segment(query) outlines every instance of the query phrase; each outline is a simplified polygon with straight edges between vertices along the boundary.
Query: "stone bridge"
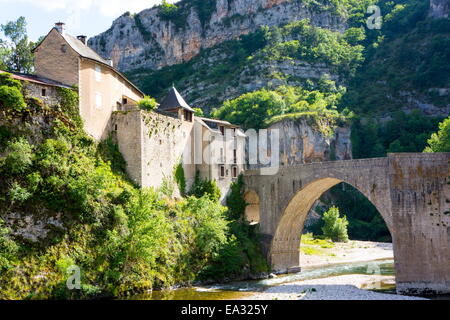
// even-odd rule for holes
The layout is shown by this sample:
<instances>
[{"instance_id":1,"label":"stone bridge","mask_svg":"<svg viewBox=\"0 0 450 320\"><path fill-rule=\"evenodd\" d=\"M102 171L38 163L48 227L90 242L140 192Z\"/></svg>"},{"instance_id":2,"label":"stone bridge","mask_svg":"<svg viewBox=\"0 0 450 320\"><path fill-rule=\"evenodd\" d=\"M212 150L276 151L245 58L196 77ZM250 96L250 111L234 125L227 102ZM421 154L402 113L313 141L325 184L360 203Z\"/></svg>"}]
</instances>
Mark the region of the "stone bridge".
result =
<instances>
[{"instance_id":1,"label":"stone bridge","mask_svg":"<svg viewBox=\"0 0 450 320\"><path fill-rule=\"evenodd\" d=\"M378 210L389 228L393 241L397 289L400 294L450 293L450 153L422 154L405 154L389 154L387 158L369 159L316 163L281 168L276 175L261 175L259 170L245 172L244 179L246 186L245 198L248 204L246 214L248 219L260 222L260 230L262 234L263 248L274 271L280 273L300 271L300 239L306 217L315 202L321 195L332 187L342 182L352 185L368 198Z\"/></svg>"}]
</instances>

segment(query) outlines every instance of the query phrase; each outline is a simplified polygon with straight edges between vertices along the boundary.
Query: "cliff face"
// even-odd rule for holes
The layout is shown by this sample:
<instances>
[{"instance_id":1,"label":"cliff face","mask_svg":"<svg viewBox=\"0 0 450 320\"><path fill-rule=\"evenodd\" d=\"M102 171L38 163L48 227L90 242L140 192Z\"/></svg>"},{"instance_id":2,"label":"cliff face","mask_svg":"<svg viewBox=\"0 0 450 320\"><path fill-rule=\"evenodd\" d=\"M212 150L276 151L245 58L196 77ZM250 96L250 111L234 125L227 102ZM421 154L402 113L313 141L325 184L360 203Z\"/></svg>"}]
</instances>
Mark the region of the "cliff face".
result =
<instances>
[{"instance_id":1,"label":"cliff face","mask_svg":"<svg viewBox=\"0 0 450 320\"><path fill-rule=\"evenodd\" d=\"M210 48L218 44L255 31L263 25L272 26L283 24L296 20L308 18L313 25L341 31L345 29L345 19L330 6L323 5L319 8L306 4L302 1L282 0L210 0L215 6L209 16L201 18L195 6L184 0L178 4L178 18L168 18L161 15L159 7L151 8L133 16L128 13L115 20L109 30L89 40L88 45L104 57L111 58L116 66L123 71L128 71L139 68L154 69L187 61L196 55L204 48Z\"/></svg>"},{"instance_id":2,"label":"cliff face","mask_svg":"<svg viewBox=\"0 0 450 320\"><path fill-rule=\"evenodd\" d=\"M268 130L279 130L279 160L281 166L290 166L298 164L339 160L348 160L352 159L352 145L350 137L351 131L349 127L338 127L334 128L334 134L329 136L320 131L317 127L311 124L306 119L290 120L286 119L272 125ZM261 166L257 165L250 169L254 169Z\"/></svg>"},{"instance_id":3,"label":"cliff face","mask_svg":"<svg viewBox=\"0 0 450 320\"><path fill-rule=\"evenodd\" d=\"M430 11L429 15L434 18L449 18L450 10L450 0L430 0Z\"/></svg>"}]
</instances>

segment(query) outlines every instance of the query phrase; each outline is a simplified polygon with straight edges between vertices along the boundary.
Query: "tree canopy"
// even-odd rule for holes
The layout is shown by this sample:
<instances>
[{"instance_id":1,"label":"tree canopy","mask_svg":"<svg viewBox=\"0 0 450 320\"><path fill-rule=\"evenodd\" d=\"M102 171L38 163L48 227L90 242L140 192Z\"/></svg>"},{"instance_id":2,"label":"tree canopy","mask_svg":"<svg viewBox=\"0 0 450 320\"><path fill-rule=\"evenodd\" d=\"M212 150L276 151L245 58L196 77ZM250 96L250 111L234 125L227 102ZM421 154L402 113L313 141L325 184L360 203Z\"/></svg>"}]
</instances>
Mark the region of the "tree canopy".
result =
<instances>
[{"instance_id":1,"label":"tree canopy","mask_svg":"<svg viewBox=\"0 0 450 320\"><path fill-rule=\"evenodd\" d=\"M34 46L33 42L29 41L26 28L27 24L24 17L20 17L15 21L10 21L0 26L0 31L4 34L4 38L0 38L0 68L11 72L30 73L34 70L33 61L32 49Z\"/></svg>"}]
</instances>

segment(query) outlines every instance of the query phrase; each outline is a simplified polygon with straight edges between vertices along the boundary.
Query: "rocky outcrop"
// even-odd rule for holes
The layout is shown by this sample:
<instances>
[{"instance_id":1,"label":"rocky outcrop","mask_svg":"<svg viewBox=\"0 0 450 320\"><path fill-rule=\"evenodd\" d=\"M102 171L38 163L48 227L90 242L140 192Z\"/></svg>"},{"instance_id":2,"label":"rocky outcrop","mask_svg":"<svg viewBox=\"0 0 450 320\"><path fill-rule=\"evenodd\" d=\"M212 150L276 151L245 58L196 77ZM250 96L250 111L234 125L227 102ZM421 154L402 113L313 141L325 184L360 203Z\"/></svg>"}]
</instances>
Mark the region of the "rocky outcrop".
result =
<instances>
[{"instance_id":1,"label":"rocky outcrop","mask_svg":"<svg viewBox=\"0 0 450 320\"><path fill-rule=\"evenodd\" d=\"M333 135L327 136L313 125L309 124L307 120L301 120L284 120L274 124L269 129L279 129L280 139L280 162L282 166L286 166L316 162L321 162L333 160L347 160L352 159L352 150L350 138L351 129L340 127L335 128Z\"/></svg>"},{"instance_id":2,"label":"rocky outcrop","mask_svg":"<svg viewBox=\"0 0 450 320\"><path fill-rule=\"evenodd\" d=\"M435 18L449 18L450 16L450 0L430 0L430 9L429 16Z\"/></svg>"},{"instance_id":3,"label":"rocky outcrop","mask_svg":"<svg viewBox=\"0 0 450 320\"><path fill-rule=\"evenodd\" d=\"M338 160L348 160L352 159L352 146L350 137L351 131L349 127L334 127L333 134L328 135L323 132L316 126L306 119L296 119L298 120L285 119L273 124L268 128L269 132L272 130L278 130L279 138L279 162L281 167L311 163L316 162L322 162ZM250 165L249 169L257 169L265 165ZM276 151L271 148L273 147L269 144L267 153L271 154Z\"/></svg>"},{"instance_id":4,"label":"rocky outcrop","mask_svg":"<svg viewBox=\"0 0 450 320\"><path fill-rule=\"evenodd\" d=\"M320 9L302 1L282 0L215 0L215 8L204 22L200 17L198 11L190 1L182 1L178 3L179 11L176 18L162 18L159 7L147 9L135 15L127 13L115 20L109 30L89 40L88 45L104 57L112 59L114 64L122 71L128 71L139 68L154 69L187 61L194 57L203 49L212 47L227 40L234 39L242 35L255 31L263 25L272 26L284 24L296 20L308 18L313 25L343 31L346 25L344 18L335 12L335 8L331 5L322 5Z\"/></svg>"}]
</instances>

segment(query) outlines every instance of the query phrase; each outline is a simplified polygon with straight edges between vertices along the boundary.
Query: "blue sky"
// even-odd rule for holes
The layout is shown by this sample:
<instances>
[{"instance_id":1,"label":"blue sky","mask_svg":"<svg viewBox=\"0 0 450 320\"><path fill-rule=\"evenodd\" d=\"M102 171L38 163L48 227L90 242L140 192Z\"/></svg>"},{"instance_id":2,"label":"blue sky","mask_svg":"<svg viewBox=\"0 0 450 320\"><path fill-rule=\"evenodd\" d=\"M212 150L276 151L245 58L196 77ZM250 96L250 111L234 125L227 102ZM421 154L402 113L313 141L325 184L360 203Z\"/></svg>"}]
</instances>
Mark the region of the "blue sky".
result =
<instances>
[{"instance_id":1,"label":"blue sky","mask_svg":"<svg viewBox=\"0 0 450 320\"><path fill-rule=\"evenodd\" d=\"M42 35L46 35L58 20L66 23L67 32L75 36L83 34L89 37L96 35L108 29L114 20L122 14L127 11L134 13L161 3L161 0L0 0L0 24L15 20L22 15L26 18L28 25L27 29L30 40L35 41ZM169 0L172 4L176 0Z\"/></svg>"}]
</instances>

